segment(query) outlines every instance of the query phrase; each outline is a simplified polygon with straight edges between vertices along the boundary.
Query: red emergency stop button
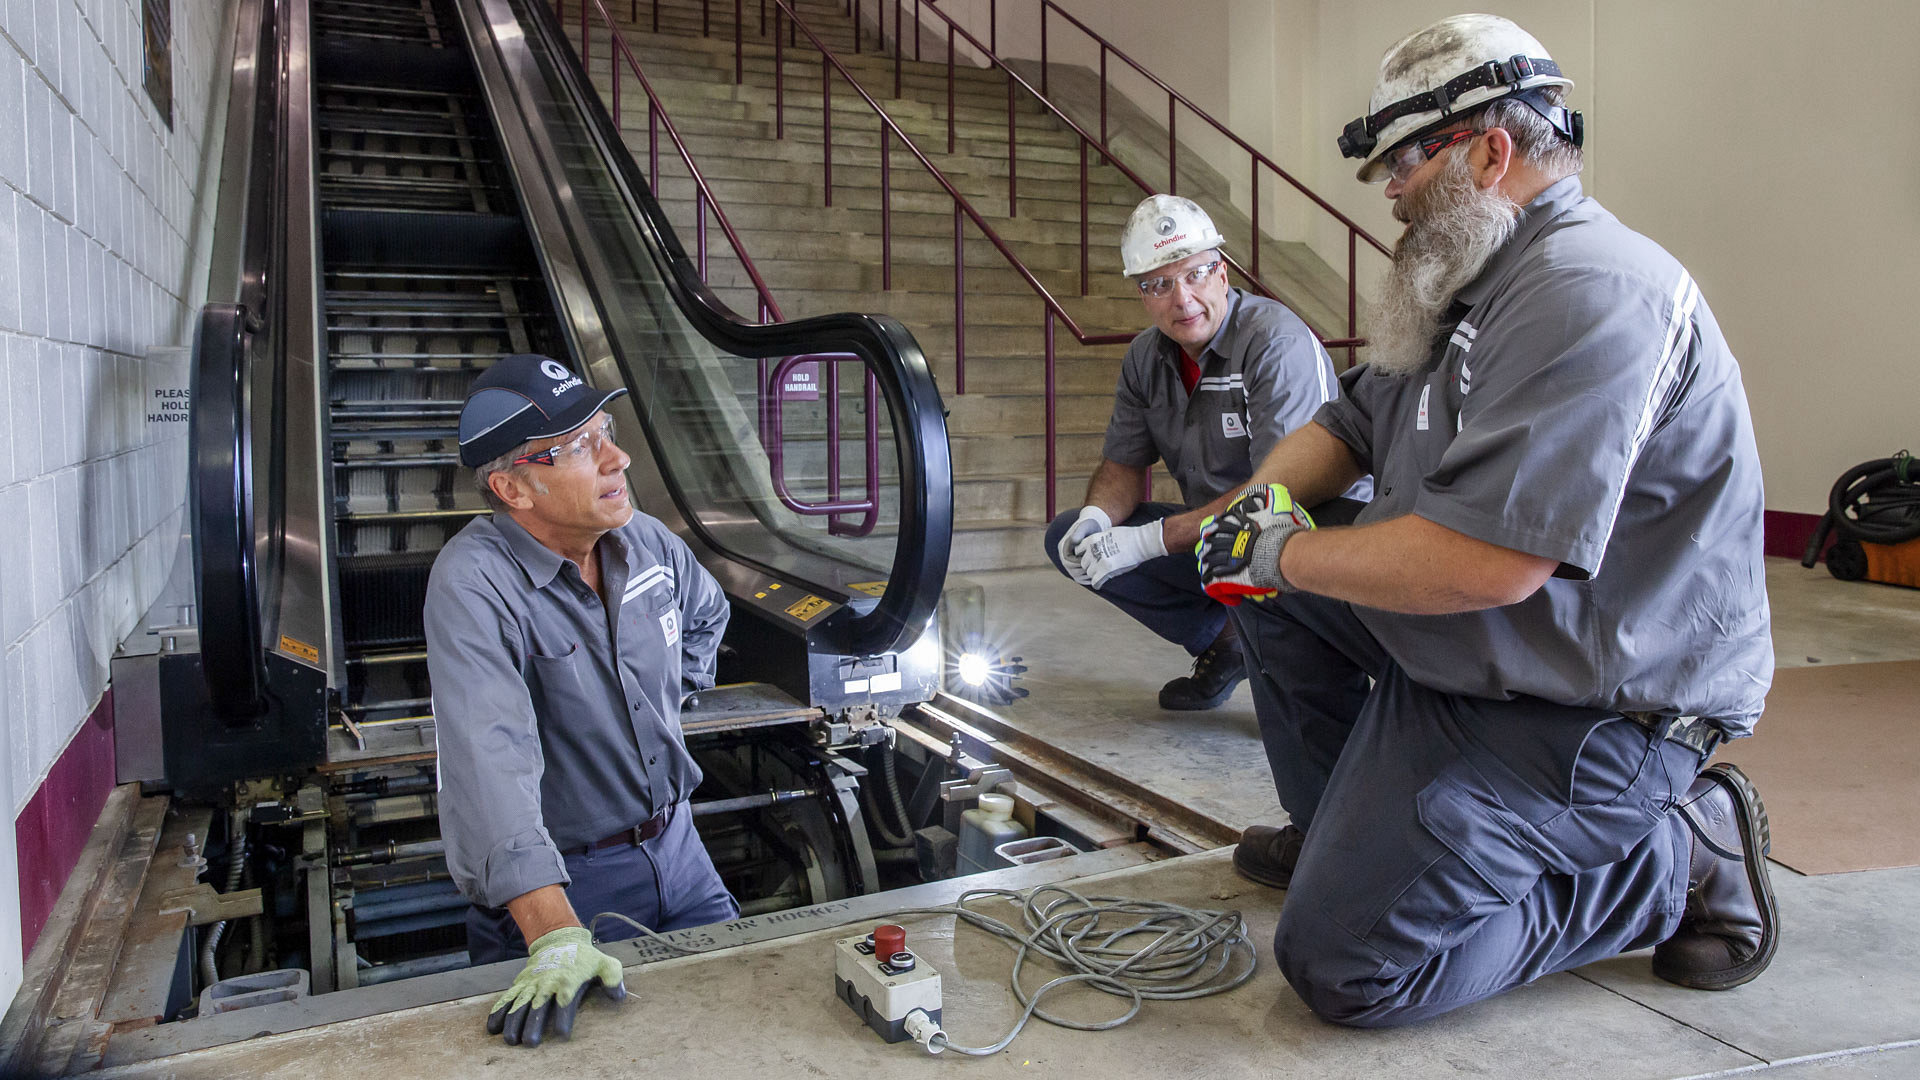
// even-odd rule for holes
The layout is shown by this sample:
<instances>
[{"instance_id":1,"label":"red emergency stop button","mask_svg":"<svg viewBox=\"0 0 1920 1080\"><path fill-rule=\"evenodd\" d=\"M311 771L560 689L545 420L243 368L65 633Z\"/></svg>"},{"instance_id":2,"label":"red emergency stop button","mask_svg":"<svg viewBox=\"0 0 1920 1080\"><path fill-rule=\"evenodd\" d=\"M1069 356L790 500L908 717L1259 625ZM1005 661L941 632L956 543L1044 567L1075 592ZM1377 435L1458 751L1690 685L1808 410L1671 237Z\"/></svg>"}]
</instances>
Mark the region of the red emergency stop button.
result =
<instances>
[{"instance_id":1,"label":"red emergency stop button","mask_svg":"<svg viewBox=\"0 0 1920 1080\"><path fill-rule=\"evenodd\" d=\"M903 927L891 924L877 926L873 931L874 955L882 962L888 961L891 957L905 949L905 931Z\"/></svg>"}]
</instances>

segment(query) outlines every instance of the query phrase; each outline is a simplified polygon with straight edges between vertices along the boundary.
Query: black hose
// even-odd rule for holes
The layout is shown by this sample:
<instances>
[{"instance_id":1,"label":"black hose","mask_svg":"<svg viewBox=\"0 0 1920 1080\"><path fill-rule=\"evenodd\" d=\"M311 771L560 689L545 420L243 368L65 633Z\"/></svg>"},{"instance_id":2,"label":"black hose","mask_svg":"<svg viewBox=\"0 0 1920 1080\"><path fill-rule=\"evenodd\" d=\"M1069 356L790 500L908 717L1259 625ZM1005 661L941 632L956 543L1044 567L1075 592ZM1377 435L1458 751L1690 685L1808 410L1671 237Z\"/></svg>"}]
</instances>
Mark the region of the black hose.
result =
<instances>
[{"instance_id":1,"label":"black hose","mask_svg":"<svg viewBox=\"0 0 1920 1080\"><path fill-rule=\"evenodd\" d=\"M1830 534L1837 533L1842 541L1893 545L1920 538L1920 470L1911 454L1904 450L1891 457L1864 462L1844 472L1830 491L1828 511L1822 518L1802 557L1802 566L1814 567Z\"/></svg>"}]
</instances>

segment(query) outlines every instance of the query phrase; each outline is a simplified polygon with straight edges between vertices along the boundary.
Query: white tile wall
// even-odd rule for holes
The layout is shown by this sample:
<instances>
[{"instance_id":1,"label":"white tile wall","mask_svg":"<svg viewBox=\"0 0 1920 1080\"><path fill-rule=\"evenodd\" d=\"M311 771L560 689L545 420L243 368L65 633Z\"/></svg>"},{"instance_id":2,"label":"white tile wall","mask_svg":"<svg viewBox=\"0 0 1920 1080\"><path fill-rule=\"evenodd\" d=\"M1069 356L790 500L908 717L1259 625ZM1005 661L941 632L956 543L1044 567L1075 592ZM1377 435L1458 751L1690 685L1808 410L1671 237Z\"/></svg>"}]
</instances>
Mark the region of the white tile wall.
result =
<instances>
[{"instance_id":1,"label":"white tile wall","mask_svg":"<svg viewBox=\"0 0 1920 1080\"><path fill-rule=\"evenodd\" d=\"M195 200L213 88L222 80L216 39L228 0L173 0L174 127L162 124L142 87L141 0L0 0L0 385L8 388L0 412L0 691L0 806L17 816L107 687L107 658L157 594L174 558L184 489L179 427L145 423L149 348L187 344L198 294L192 271ZM21 950L13 828L0 826L0 1001L10 998L20 982Z\"/></svg>"}]
</instances>

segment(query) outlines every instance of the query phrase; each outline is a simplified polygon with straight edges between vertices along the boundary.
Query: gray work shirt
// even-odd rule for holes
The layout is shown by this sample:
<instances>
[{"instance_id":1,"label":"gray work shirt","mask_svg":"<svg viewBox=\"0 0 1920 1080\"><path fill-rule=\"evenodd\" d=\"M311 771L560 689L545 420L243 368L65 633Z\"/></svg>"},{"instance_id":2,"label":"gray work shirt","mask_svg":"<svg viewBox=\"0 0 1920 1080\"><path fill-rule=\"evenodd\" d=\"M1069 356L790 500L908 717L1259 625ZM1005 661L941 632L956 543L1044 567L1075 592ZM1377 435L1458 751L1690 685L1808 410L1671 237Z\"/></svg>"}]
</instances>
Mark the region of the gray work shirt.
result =
<instances>
[{"instance_id":1,"label":"gray work shirt","mask_svg":"<svg viewBox=\"0 0 1920 1080\"><path fill-rule=\"evenodd\" d=\"M504 513L474 519L441 550L431 572L424 612L438 749L440 819L449 872L464 897L492 908L545 884L569 884L560 853L642 823L692 792L702 777L682 738L678 716L684 694L714 685L714 655L730 614L723 592L682 541L654 519L637 511L629 523L598 542L602 596L586 586L576 565L540 543Z\"/></svg>"},{"instance_id":2,"label":"gray work shirt","mask_svg":"<svg viewBox=\"0 0 1920 1080\"><path fill-rule=\"evenodd\" d=\"M1712 717L1733 736L1749 734L1771 680L1773 659L1762 553L1763 494L1758 456L1739 368L1694 281L1672 256L1610 215L1571 177L1556 183L1525 208L1515 235L1455 300L1457 320L1425 370L1398 377L1359 366L1346 376L1347 394L1316 416L1376 477L1377 496L1358 518L1362 524L1412 513L1485 542L1556 560L1562 566L1540 591L1515 606L1442 616L1404 615L1356 607L1357 613L1412 679L1443 692L1503 699L1522 693L1562 704Z\"/></svg>"},{"instance_id":3,"label":"gray work shirt","mask_svg":"<svg viewBox=\"0 0 1920 1080\"><path fill-rule=\"evenodd\" d=\"M1341 393L1332 361L1311 329L1283 304L1231 288L1228 313L1195 360L1202 376L1190 395L1180 375L1180 346L1153 327L1134 338L1122 362L1112 415L1104 438L1103 457L1123 466L1145 468L1162 459L1180 488L1187 508L1196 508L1247 482L1257 464L1285 434L1309 422L1322 405ZM1364 479L1346 494L1364 500L1371 490Z\"/></svg>"}]
</instances>

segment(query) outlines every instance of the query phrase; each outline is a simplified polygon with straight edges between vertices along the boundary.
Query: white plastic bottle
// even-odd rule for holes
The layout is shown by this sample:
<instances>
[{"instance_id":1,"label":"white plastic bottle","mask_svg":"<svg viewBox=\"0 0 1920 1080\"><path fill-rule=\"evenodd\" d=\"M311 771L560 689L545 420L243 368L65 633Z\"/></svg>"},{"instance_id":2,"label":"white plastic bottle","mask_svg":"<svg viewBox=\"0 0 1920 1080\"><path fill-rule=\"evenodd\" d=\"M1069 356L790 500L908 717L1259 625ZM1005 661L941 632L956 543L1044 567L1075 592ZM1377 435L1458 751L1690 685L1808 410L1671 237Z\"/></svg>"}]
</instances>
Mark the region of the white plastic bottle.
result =
<instances>
[{"instance_id":1,"label":"white plastic bottle","mask_svg":"<svg viewBox=\"0 0 1920 1080\"><path fill-rule=\"evenodd\" d=\"M995 846L1028 836L1026 828L1013 819L1014 801L1010 796L994 793L980 795L977 808L964 811L958 846L957 869L959 874L967 875L1013 865L994 851Z\"/></svg>"}]
</instances>

